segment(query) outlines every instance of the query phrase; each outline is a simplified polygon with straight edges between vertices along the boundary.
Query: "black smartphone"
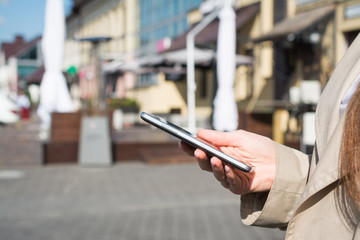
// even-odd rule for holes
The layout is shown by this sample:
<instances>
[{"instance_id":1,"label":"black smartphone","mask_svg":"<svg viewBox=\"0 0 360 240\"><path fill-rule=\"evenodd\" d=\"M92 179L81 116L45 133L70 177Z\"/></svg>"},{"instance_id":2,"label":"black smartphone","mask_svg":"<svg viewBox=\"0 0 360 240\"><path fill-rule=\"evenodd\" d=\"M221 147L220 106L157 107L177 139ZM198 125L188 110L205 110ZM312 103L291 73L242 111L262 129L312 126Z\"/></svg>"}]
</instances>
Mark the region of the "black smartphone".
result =
<instances>
[{"instance_id":1,"label":"black smartphone","mask_svg":"<svg viewBox=\"0 0 360 240\"><path fill-rule=\"evenodd\" d=\"M210 156L215 156L225 163L230 165L244 172L250 172L252 168L248 165L222 152L214 146L210 146L209 144L204 141L200 139L195 135L161 117L142 112L140 115L141 119L154 126L178 138L196 148L202 149L204 151Z\"/></svg>"}]
</instances>

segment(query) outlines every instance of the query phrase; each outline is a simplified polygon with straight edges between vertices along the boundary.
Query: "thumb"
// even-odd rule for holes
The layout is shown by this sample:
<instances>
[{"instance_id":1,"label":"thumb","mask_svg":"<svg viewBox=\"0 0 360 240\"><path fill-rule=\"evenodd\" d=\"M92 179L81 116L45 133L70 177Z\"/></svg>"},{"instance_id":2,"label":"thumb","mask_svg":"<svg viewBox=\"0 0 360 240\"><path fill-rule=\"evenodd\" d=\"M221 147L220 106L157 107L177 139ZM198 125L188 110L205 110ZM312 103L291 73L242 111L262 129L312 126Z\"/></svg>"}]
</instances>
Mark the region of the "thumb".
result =
<instances>
[{"instance_id":1,"label":"thumb","mask_svg":"<svg viewBox=\"0 0 360 240\"><path fill-rule=\"evenodd\" d=\"M206 141L218 146L237 146L243 135L241 129L240 131L230 132L222 132L211 130L204 129L200 129L197 133L198 137L205 140Z\"/></svg>"}]
</instances>

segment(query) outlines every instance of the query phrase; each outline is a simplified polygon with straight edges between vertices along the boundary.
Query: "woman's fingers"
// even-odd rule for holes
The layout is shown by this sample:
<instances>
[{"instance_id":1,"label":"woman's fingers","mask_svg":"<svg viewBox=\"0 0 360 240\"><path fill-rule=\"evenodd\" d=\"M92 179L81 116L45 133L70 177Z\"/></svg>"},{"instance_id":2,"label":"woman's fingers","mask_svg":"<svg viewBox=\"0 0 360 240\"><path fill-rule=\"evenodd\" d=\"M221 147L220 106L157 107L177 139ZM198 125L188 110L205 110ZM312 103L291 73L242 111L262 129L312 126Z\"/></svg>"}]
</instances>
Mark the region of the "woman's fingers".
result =
<instances>
[{"instance_id":1,"label":"woman's fingers","mask_svg":"<svg viewBox=\"0 0 360 240\"><path fill-rule=\"evenodd\" d=\"M229 185L226 178L223 164L218 158L214 157L212 157L210 161L211 163L212 170L215 177L221 184L223 187L228 188L229 188Z\"/></svg>"},{"instance_id":2,"label":"woman's fingers","mask_svg":"<svg viewBox=\"0 0 360 240\"><path fill-rule=\"evenodd\" d=\"M195 148L186 143L182 141L179 141L178 143L178 147L186 153L191 156L195 156L194 155Z\"/></svg>"},{"instance_id":3,"label":"woman's fingers","mask_svg":"<svg viewBox=\"0 0 360 240\"><path fill-rule=\"evenodd\" d=\"M226 165L224 168L227 181L229 185L229 189L232 193L237 194L241 194L242 192L242 191L241 187L243 183L241 182L241 178L237 177L238 176L235 172L233 168Z\"/></svg>"},{"instance_id":4,"label":"woman's fingers","mask_svg":"<svg viewBox=\"0 0 360 240\"><path fill-rule=\"evenodd\" d=\"M236 173L236 172L233 167L226 165L225 165L218 159L214 157L212 158L211 159L211 164L213 173L216 179L220 182L223 187L229 189L232 193L237 194L242 194L248 192L248 190L246 187L247 182L246 177L242 175L237 175L240 173Z\"/></svg>"},{"instance_id":5,"label":"woman's fingers","mask_svg":"<svg viewBox=\"0 0 360 240\"><path fill-rule=\"evenodd\" d=\"M206 153L202 149L197 149L186 143L180 140L179 144L179 148L183 150L186 153L196 158L200 168L206 171L213 172L214 177L218 180L223 187L228 189L232 192L236 194L242 194L247 192L249 187L247 186L248 182L245 175L237 171L232 167L225 164L217 157L208 157ZM234 136L239 140L239 134L242 139L244 136L243 132L237 131L237 135L230 133L226 133L209 130L198 130L198 136L203 139L208 140L212 143L219 146L232 146L230 143L234 145L235 141Z\"/></svg>"},{"instance_id":6,"label":"woman's fingers","mask_svg":"<svg viewBox=\"0 0 360 240\"><path fill-rule=\"evenodd\" d=\"M186 153L191 156L195 156L201 169L207 171L212 171L209 160L205 152L199 149L197 149L182 141L179 141L178 145L181 150L182 150Z\"/></svg>"},{"instance_id":7,"label":"woman's fingers","mask_svg":"<svg viewBox=\"0 0 360 240\"><path fill-rule=\"evenodd\" d=\"M235 186L237 182L236 180L236 176L234 171L233 168L232 168L227 165L225 165L224 170L225 170L225 174L227 179L227 183L228 182L230 186Z\"/></svg>"},{"instance_id":8,"label":"woman's fingers","mask_svg":"<svg viewBox=\"0 0 360 240\"><path fill-rule=\"evenodd\" d=\"M196 149L194 153L194 155L196 158L201 169L207 171L212 171L212 166L211 168L210 162L205 152L199 149Z\"/></svg>"}]
</instances>

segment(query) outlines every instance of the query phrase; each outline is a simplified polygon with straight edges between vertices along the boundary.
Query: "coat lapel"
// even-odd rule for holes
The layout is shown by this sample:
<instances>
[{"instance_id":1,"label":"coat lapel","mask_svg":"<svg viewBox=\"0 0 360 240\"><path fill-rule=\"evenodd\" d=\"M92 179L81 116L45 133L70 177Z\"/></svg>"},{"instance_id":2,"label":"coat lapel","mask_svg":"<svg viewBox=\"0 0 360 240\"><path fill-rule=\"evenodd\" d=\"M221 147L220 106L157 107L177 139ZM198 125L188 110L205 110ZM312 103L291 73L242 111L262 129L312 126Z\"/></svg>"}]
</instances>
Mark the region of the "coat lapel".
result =
<instances>
[{"instance_id":1,"label":"coat lapel","mask_svg":"<svg viewBox=\"0 0 360 240\"><path fill-rule=\"evenodd\" d=\"M314 194L335 181L339 179L339 163L338 159L340 148L344 122L345 118L345 112L340 119L340 105L343 97L360 73L360 35L358 35L354 42L347 51L334 72L322 94L318 107L316 115L316 151L313 155L311 169L307 186L300 200L300 205Z\"/></svg>"},{"instance_id":2,"label":"coat lapel","mask_svg":"<svg viewBox=\"0 0 360 240\"><path fill-rule=\"evenodd\" d=\"M341 60L335 70L322 94L316 114L316 141L319 158L321 158L326 146L336 127L340 118L340 106L342 99L353 82L356 79L360 72L360 34L359 34Z\"/></svg>"},{"instance_id":3,"label":"coat lapel","mask_svg":"<svg viewBox=\"0 0 360 240\"><path fill-rule=\"evenodd\" d=\"M340 148L345 117L346 116L342 116L335 129L332 135L327 144L327 146L323 153L321 160L319 160L310 177L308 181L307 186L305 190L300 199L300 203L304 202L314 194L331 184L339 179L339 166L338 157L340 152ZM316 164L316 156L313 156L312 164Z\"/></svg>"}]
</instances>

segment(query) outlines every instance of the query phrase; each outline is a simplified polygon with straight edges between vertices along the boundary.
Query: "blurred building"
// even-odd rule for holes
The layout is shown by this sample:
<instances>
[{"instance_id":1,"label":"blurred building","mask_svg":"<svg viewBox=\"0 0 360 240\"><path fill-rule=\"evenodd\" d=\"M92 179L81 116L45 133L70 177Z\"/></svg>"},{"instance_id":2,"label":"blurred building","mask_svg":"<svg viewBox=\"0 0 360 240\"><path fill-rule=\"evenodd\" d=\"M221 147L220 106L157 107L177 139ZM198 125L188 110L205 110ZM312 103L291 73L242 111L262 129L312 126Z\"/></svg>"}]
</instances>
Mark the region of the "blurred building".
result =
<instances>
[{"instance_id":1,"label":"blurred building","mask_svg":"<svg viewBox=\"0 0 360 240\"><path fill-rule=\"evenodd\" d=\"M236 54L238 55L234 89L239 111L239 128L264 134L280 142L293 141L298 142L302 131L303 113L314 111L320 91L325 85L337 63L359 31L360 27L360 0L235 0L237 41ZM89 44L76 42L74 39L93 36L108 36L113 40L102 44L102 55L104 75L108 86L108 97L137 100L141 110L161 114L176 113L179 122L186 118L187 113L186 96L186 33L199 23L206 14L202 9L208 1L146 0L108 0L104 1L76 0L71 14L67 19L67 39L64 68L75 67L80 73L80 77L90 83L92 78L89 54ZM218 19L215 19L196 36L195 42L200 60L196 61L196 113L200 127L211 125L212 103L216 89L216 62L213 56L216 51ZM288 136L294 136L289 141Z\"/></svg>"},{"instance_id":2,"label":"blurred building","mask_svg":"<svg viewBox=\"0 0 360 240\"><path fill-rule=\"evenodd\" d=\"M270 80L273 85L273 138L280 142L293 142L296 138L300 144L312 145L316 137L307 133L314 133L314 122L306 120L309 115L313 120L315 108L322 89L326 84L339 60L359 32L360 28L360 1L298 0L285 0L281 1L273 1L272 5L274 8L273 15L269 20L274 24L271 30L253 39L256 47L271 46L273 50L273 65ZM310 139L307 143L306 139Z\"/></svg>"},{"instance_id":3,"label":"blurred building","mask_svg":"<svg viewBox=\"0 0 360 240\"><path fill-rule=\"evenodd\" d=\"M72 75L76 74L79 78L78 82L73 82L70 91L75 98L88 99L94 95L95 78L93 58L91 55L91 43L78 41L81 39L93 37L110 37L111 41L101 43L101 56L99 56L103 62L111 61L115 59L119 59L126 61L134 58L134 53L139 45L139 39L138 34L139 30L138 9L138 1L128 0L107 0L103 1L87 0L74 0L72 11L66 20L66 26L67 34L65 46L64 61L64 69L72 72ZM135 81L134 76L129 74L130 81Z\"/></svg>"},{"instance_id":4,"label":"blurred building","mask_svg":"<svg viewBox=\"0 0 360 240\"><path fill-rule=\"evenodd\" d=\"M160 40L168 38L173 38L178 36L188 30L188 23L187 18L189 10L197 9L200 6L201 0L171 0L173 1L165 0L139 0L140 13L139 17L140 21L140 30L139 34L140 40L140 51L151 54L166 48Z\"/></svg>"},{"instance_id":5,"label":"blurred building","mask_svg":"<svg viewBox=\"0 0 360 240\"><path fill-rule=\"evenodd\" d=\"M140 12L139 17L140 24L139 29L139 35L140 44L138 49L132 62L133 66L128 66L121 63L114 70L108 72L110 76L118 76L117 89L122 91L117 91L116 97L133 99L137 101L141 107L141 111L145 111L160 114L168 114L172 112L182 113L182 118L185 119L186 109L186 101L183 93L174 82L168 81L166 71L169 66L171 72L174 67L175 63L165 63L166 59L160 54L171 46L171 41L188 30L189 26L188 21L188 12L193 9L197 9L200 6L201 0L191 0L181 1L175 0L171 1L167 0L155 0L151 1L145 0L140 0L139 3ZM130 70L137 76L135 85L130 85L125 78ZM181 71L185 70L182 63L176 64Z\"/></svg>"},{"instance_id":6,"label":"blurred building","mask_svg":"<svg viewBox=\"0 0 360 240\"><path fill-rule=\"evenodd\" d=\"M199 24L205 14L199 10L200 6L196 8L190 9L187 15L188 29L178 36L170 39L166 38L159 40L153 49L157 49L157 56L161 57L156 64L149 64L156 70L148 73L141 73L138 88L133 91L133 96L141 102L142 110L161 114L180 113L181 117L177 116L176 121L179 121L182 125L186 125L187 108L186 99L187 95L186 80L186 37L188 32ZM212 103L216 89L216 46L219 22L216 18L198 34L195 40L196 49L195 56L195 78L197 87L196 96L196 115L198 127L211 127ZM250 60L252 56L249 52L249 47L242 45L248 42L251 34L259 29L260 25L256 18L259 14L260 8L260 4L256 1L238 1L242 3L236 5L236 24L238 39L237 45L240 46L237 51L238 79L240 74L244 77L240 84L251 82L250 79L252 71L252 61ZM244 55L249 56L249 58L244 58ZM245 91L245 95L249 93Z\"/></svg>"},{"instance_id":7,"label":"blurred building","mask_svg":"<svg viewBox=\"0 0 360 240\"><path fill-rule=\"evenodd\" d=\"M37 37L28 42L21 36L16 36L13 42L4 42L1 44L0 63L0 91L12 98L16 100L18 90L21 89L25 90L29 85L34 84L38 86L41 81L44 72L43 61L41 50L41 37Z\"/></svg>"},{"instance_id":8,"label":"blurred building","mask_svg":"<svg viewBox=\"0 0 360 240\"><path fill-rule=\"evenodd\" d=\"M151 112L162 112L171 108L171 103L161 105L157 102L164 103L163 99L169 99L168 94L174 97L175 108L177 108L180 102L184 103L174 84L161 84L162 78L158 71L153 68L159 48L166 48L164 38L169 39L177 36L188 29L187 14L190 9L197 8L200 4L200 0L192 1L158 1L118 0L107 1L75 0L72 12L67 18L67 37L65 55L64 68L76 68L79 75L79 81L80 97L84 99L91 98L94 87L94 70L93 65L90 61L90 44L76 41L83 38L104 36L112 38L109 42L101 44L101 58L104 64L104 75L107 86L107 94L109 98L124 99L130 98L139 102L140 106L150 103L154 108ZM160 87L154 91L149 90L146 94L141 93L143 89L156 85ZM152 66L144 68L140 66L147 63ZM159 111L155 109L160 107Z\"/></svg>"},{"instance_id":9,"label":"blurred building","mask_svg":"<svg viewBox=\"0 0 360 240\"><path fill-rule=\"evenodd\" d=\"M73 8L71 13L67 18L66 22L67 32L64 68L73 66L80 67L89 64L90 44L86 42L78 42L77 39L92 37L111 37L111 41L102 44L102 59L106 61L118 58L131 58L139 44L138 31L139 33L139 25L138 0L107 0L103 1L87 0L74 0Z\"/></svg>"}]
</instances>

